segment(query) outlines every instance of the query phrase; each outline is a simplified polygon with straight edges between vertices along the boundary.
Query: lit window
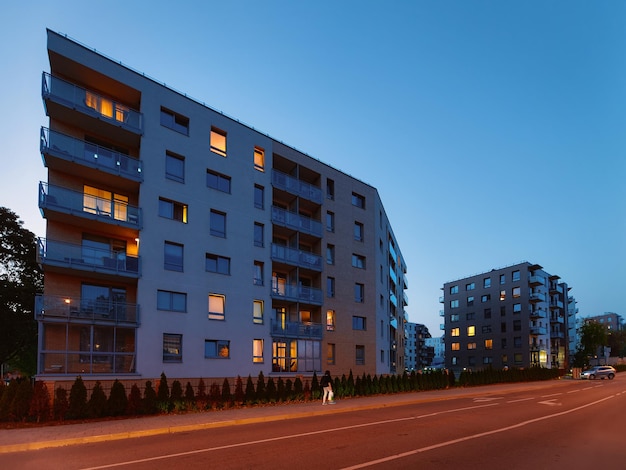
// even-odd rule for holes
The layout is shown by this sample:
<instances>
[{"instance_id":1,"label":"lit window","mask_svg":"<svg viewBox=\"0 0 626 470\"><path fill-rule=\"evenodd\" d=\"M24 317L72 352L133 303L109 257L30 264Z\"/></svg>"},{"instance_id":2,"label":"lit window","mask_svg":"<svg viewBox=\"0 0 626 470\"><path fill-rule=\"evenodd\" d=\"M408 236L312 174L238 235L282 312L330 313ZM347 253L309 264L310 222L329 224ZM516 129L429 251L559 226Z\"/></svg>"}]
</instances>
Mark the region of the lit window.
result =
<instances>
[{"instance_id":1,"label":"lit window","mask_svg":"<svg viewBox=\"0 0 626 470\"><path fill-rule=\"evenodd\" d=\"M220 359L226 359L230 357L230 341L226 340L205 340L205 358Z\"/></svg>"},{"instance_id":2,"label":"lit window","mask_svg":"<svg viewBox=\"0 0 626 470\"><path fill-rule=\"evenodd\" d=\"M226 214L215 210L210 210L210 234L217 237L226 238Z\"/></svg>"},{"instance_id":3,"label":"lit window","mask_svg":"<svg viewBox=\"0 0 626 470\"><path fill-rule=\"evenodd\" d=\"M207 252L205 260L205 267L206 271L216 273L230 275L230 258L208 253Z\"/></svg>"},{"instance_id":4,"label":"lit window","mask_svg":"<svg viewBox=\"0 0 626 470\"><path fill-rule=\"evenodd\" d=\"M188 206L179 202L174 201L163 198L159 198L159 216L184 223L188 223L187 216Z\"/></svg>"},{"instance_id":5,"label":"lit window","mask_svg":"<svg viewBox=\"0 0 626 470\"><path fill-rule=\"evenodd\" d=\"M474 342L467 344L467 348L468 350L472 350L476 349L476 343Z\"/></svg>"},{"instance_id":6,"label":"lit window","mask_svg":"<svg viewBox=\"0 0 626 470\"><path fill-rule=\"evenodd\" d=\"M161 125L169 128L185 135L189 135L189 119L185 117L167 109L161 107L161 116L160 121Z\"/></svg>"},{"instance_id":7,"label":"lit window","mask_svg":"<svg viewBox=\"0 0 626 470\"><path fill-rule=\"evenodd\" d=\"M166 241L164 244L164 269L174 271L183 271L183 260L184 246L181 244Z\"/></svg>"},{"instance_id":8,"label":"lit window","mask_svg":"<svg viewBox=\"0 0 626 470\"><path fill-rule=\"evenodd\" d=\"M454 351L459 351L460 349L460 343L458 342L455 342L451 343L451 350Z\"/></svg>"},{"instance_id":9,"label":"lit window","mask_svg":"<svg viewBox=\"0 0 626 470\"><path fill-rule=\"evenodd\" d=\"M500 293L500 298L499 296L500 301L504 301L506 298L506 292L505 290L501 290Z\"/></svg>"},{"instance_id":10,"label":"lit window","mask_svg":"<svg viewBox=\"0 0 626 470\"><path fill-rule=\"evenodd\" d=\"M352 195L352 205L363 209L365 208L365 197L359 194L353 192Z\"/></svg>"},{"instance_id":11,"label":"lit window","mask_svg":"<svg viewBox=\"0 0 626 470\"><path fill-rule=\"evenodd\" d=\"M365 346L363 345L356 345L355 348L355 361L356 365L364 365L365 363Z\"/></svg>"},{"instance_id":12,"label":"lit window","mask_svg":"<svg viewBox=\"0 0 626 470\"><path fill-rule=\"evenodd\" d=\"M182 334L174 334L164 333L163 336L163 357L162 355L163 362L182 362Z\"/></svg>"},{"instance_id":13,"label":"lit window","mask_svg":"<svg viewBox=\"0 0 626 470\"><path fill-rule=\"evenodd\" d=\"M103 217L108 217L123 221L131 221L128 209L128 197L120 194L114 193L110 191L84 185L83 204L83 211Z\"/></svg>"},{"instance_id":14,"label":"lit window","mask_svg":"<svg viewBox=\"0 0 626 470\"><path fill-rule=\"evenodd\" d=\"M474 336L475 336L475 326L471 325L467 327L467 336L471 337Z\"/></svg>"},{"instance_id":15,"label":"lit window","mask_svg":"<svg viewBox=\"0 0 626 470\"><path fill-rule=\"evenodd\" d=\"M456 327L458 328L452 328L451 331L451 335L452 337L456 337L460 336L460 328Z\"/></svg>"},{"instance_id":16,"label":"lit window","mask_svg":"<svg viewBox=\"0 0 626 470\"><path fill-rule=\"evenodd\" d=\"M166 178L172 180L184 183L185 177L184 166L185 158L168 151L166 154L166 159L165 174Z\"/></svg>"},{"instance_id":17,"label":"lit window","mask_svg":"<svg viewBox=\"0 0 626 470\"><path fill-rule=\"evenodd\" d=\"M484 345L485 349L491 350L493 347L493 340L491 339L487 339L484 341Z\"/></svg>"},{"instance_id":18,"label":"lit window","mask_svg":"<svg viewBox=\"0 0 626 470\"><path fill-rule=\"evenodd\" d=\"M186 304L187 294L183 293L174 292L159 290L157 292L157 309L161 310L182 312L186 312Z\"/></svg>"},{"instance_id":19,"label":"lit window","mask_svg":"<svg viewBox=\"0 0 626 470\"><path fill-rule=\"evenodd\" d=\"M254 300L253 303L253 323L258 324L263 324L264 304L265 303L261 300Z\"/></svg>"},{"instance_id":20,"label":"lit window","mask_svg":"<svg viewBox=\"0 0 626 470\"><path fill-rule=\"evenodd\" d=\"M207 170L207 187L226 193L231 194L231 177L229 176L218 173L211 170Z\"/></svg>"},{"instance_id":21,"label":"lit window","mask_svg":"<svg viewBox=\"0 0 626 470\"><path fill-rule=\"evenodd\" d=\"M329 331L334 331L335 329L335 311L331 309L328 309L326 313L326 330Z\"/></svg>"},{"instance_id":22,"label":"lit window","mask_svg":"<svg viewBox=\"0 0 626 470\"><path fill-rule=\"evenodd\" d=\"M220 155L226 158L226 132L213 127L212 126L210 136L210 149L211 151Z\"/></svg>"},{"instance_id":23,"label":"lit window","mask_svg":"<svg viewBox=\"0 0 626 470\"><path fill-rule=\"evenodd\" d=\"M264 171L265 165L265 150L259 147L255 147L254 150L254 168L259 171Z\"/></svg>"},{"instance_id":24,"label":"lit window","mask_svg":"<svg viewBox=\"0 0 626 470\"><path fill-rule=\"evenodd\" d=\"M216 294L209 294L208 304L208 318L211 319L224 320L225 316L225 296Z\"/></svg>"},{"instance_id":25,"label":"lit window","mask_svg":"<svg viewBox=\"0 0 626 470\"><path fill-rule=\"evenodd\" d=\"M263 363L264 361L263 348L264 350L264 340L262 339L253 339L253 363Z\"/></svg>"}]
</instances>

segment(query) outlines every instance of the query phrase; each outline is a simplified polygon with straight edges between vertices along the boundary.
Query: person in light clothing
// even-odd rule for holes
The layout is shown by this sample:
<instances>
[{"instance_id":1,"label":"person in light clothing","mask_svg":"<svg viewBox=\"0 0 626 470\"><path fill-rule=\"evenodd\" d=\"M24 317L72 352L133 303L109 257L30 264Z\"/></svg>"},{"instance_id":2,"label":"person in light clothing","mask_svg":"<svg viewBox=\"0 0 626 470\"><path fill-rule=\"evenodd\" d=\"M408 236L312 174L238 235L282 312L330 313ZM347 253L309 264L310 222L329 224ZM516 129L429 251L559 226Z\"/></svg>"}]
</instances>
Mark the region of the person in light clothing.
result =
<instances>
[{"instance_id":1,"label":"person in light clothing","mask_svg":"<svg viewBox=\"0 0 626 470\"><path fill-rule=\"evenodd\" d=\"M334 397L334 393L332 389L332 378L329 371L327 370L322 378L320 382L320 386L322 387L323 393L323 400L322 405L331 404L335 404Z\"/></svg>"}]
</instances>

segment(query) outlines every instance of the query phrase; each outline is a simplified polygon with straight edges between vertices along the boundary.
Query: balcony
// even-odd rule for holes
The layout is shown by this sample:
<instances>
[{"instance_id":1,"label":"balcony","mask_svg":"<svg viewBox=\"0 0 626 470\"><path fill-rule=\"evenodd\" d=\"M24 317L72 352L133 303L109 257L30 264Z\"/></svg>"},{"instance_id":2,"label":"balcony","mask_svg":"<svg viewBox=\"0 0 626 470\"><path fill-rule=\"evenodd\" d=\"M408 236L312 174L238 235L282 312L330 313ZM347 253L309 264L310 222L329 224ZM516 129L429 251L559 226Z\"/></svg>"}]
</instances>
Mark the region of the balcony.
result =
<instances>
[{"instance_id":1,"label":"balcony","mask_svg":"<svg viewBox=\"0 0 626 470\"><path fill-rule=\"evenodd\" d=\"M547 333L547 329L544 327L530 327L530 335L536 336L539 335L546 335Z\"/></svg>"},{"instance_id":2,"label":"balcony","mask_svg":"<svg viewBox=\"0 0 626 470\"><path fill-rule=\"evenodd\" d=\"M35 318L37 321L54 320L85 322L123 323L139 325L139 306L133 303L119 302L110 300L90 299L73 298L68 296L37 295L35 299Z\"/></svg>"},{"instance_id":3,"label":"balcony","mask_svg":"<svg viewBox=\"0 0 626 470\"><path fill-rule=\"evenodd\" d=\"M272 170L272 185L277 188L314 202L318 204L322 204L322 193L321 189L311 184L298 179L277 170Z\"/></svg>"},{"instance_id":4,"label":"balcony","mask_svg":"<svg viewBox=\"0 0 626 470\"><path fill-rule=\"evenodd\" d=\"M544 293L531 293L529 297L529 300L531 303L544 302L546 301L546 297Z\"/></svg>"},{"instance_id":5,"label":"balcony","mask_svg":"<svg viewBox=\"0 0 626 470\"><path fill-rule=\"evenodd\" d=\"M563 302L556 300L551 300L550 303L550 308L553 309L563 309L564 307L564 306Z\"/></svg>"},{"instance_id":6,"label":"balcony","mask_svg":"<svg viewBox=\"0 0 626 470\"><path fill-rule=\"evenodd\" d=\"M137 230L142 229L141 209L116 199L107 199L49 184L40 181L39 188L39 207L46 218L50 218L50 212L59 213L116 225Z\"/></svg>"},{"instance_id":7,"label":"balcony","mask_svg":"<svg viewBox=\"0 0 626 470\"><path fill-rule=\"evenodd\" d=\"M547 313L545 310L541 309L536 309L538 310L531 311L530 316L531 319L540 319L547 318Z\"/></svg>"},{"instance_id":8,"label":"balcony","mask_svg":"<svg viewBox=\"0 0 626 470\"><path fill-rule=\"evenodd\" d=\"M140 277L140 257L129 255L123 252L118 252L91 247L39 238L38 245L37 261L42 265L62 271L81 270L111 276L121 276L135 279Z\"/></svg>"},{"instance_id":9,"label":"balcony","mask_svg":"<svg viewBox=\"0 0 626 470\"><path fill-rule=\"evenodd\" d=\"M316 339L321 340L323 332L323 325L321 324L306 322L283 322L272 320L271 323L271 336L277 337L307 339Z\"/></svg>"},{"instance_id":10,"label":"balcony","mask_svg":"<svg viewBox=\"0 0 626 470\"><path fill-rule=\"evenodd\" d=\"M543 285L545 285L545 279L544 277L535 275L536 276L530 276L529 279L529 285L533 287Z\"/></svg>"},{"instance_id":11,"label":"balcony","mask_svg":"<svg viewBox=\"0 0 626 470\"><path fill-rule=\"evenodd\" d=\"M558 323L563 324L564 322L564 316L560 315L551 315L550 318L550 322L553 323Z\"/></svg>"},{"instance_id":12,"label":"balcony","mask_svg":"<svg viewBox=\"0 0 626 470\"><path fill-rule=\"evenodd\" d=\"M561 331L551 331L550 337L555 338L564 339L565 337L565 333Z\"/></svg>"},{"instance_id":13,"label":"balcony","mask_svg":"<svg viewBox=\"0 0 626 470\"><path fill-rule=\"evenodd\" d=\"M402 296L403 302L403 306L408 306L408 297L405 291L404 293L403 291Z\"/></svg>"},{"instance_id":14,"label":"balcony","mask_svg":"<svg viewBox=\"0 0 626 470\"><path fill-rule=\"evenodd\" d=\"M321 289L305 286L283 285L285 284L277 285L274 284L271 293L271 297L275 299L283 299L289 301L301 302L311 304L322 305L323 293Z\"/></svg>"},{"instance_id":15,"label":"balcony","mask_svg":"<svg viewBox=\"0 0 626 470\"><path fill-rule=\"evenodd\" d=\"M322 272L322 262L323 260L321 256L311 253L275 244L271 244L271 260L283 262L287 264L298 266L307 269L318 271Z\"/></svg>"},{"instance_id":16,"label":"balcony","mask_svg":"<svg viewBox=\"0 0 626 470\"><path fill-rule=\"evenodd\" d=\"M42 127L40 134L40 150L46 166L51 167L62 166L63 162L73 163L137 182L143 182L142 161L110 149L77 139L68 135ZM82 175L82 171L80 169L75 172Z\"/></svg>"},{"instance_id":17,"label":"balcony","mask_svg":"<svg viewBox=\"0 0 626 470\"><path fill-rule=\"evenodd\" d=\"M143 134L143 114L125 104L117 102L96 92L85 89L72 83L44 72L42 76L42 95L48 116L63 120L79 127L84 128L88 125L93 127L96 132L114 137L121 142L138 144L137 138Z\"/></svg>"},{"instance_id":18,"label":"balcony","mask_svg":"<svg viewBox=\"0 0 626 470\"><path fill-rule=\"evenodd\" d=\"M296 213L285 210L275 206L272 206L272 223L321 238L322 234L322 226L321 222L315 220L305 216L300 215Z\"/></svg>"}]
</instances>

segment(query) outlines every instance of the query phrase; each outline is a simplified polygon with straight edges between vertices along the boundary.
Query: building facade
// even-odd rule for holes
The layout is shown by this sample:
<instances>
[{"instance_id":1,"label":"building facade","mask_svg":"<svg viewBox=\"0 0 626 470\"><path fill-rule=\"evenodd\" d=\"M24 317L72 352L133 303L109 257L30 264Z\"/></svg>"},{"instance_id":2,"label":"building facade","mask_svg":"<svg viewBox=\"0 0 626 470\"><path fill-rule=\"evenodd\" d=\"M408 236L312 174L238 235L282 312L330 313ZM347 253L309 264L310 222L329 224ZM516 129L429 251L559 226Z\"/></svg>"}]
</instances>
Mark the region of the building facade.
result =
<instances>
[{"instance_id":1,"label":"building facade","mask_svg":"<svg viewBox=\"0 0 626 470\"><path fill-rule=\"evenodd\" d=\"M547 273L540 265L525 262L445 283L440 301L444 304L445 332L445 366L457 373L466 369L472 369L517 367L522 368L537 366L567 370L569 354L568 325L570 321L568 305L575 300L569 298L569 288L558 276Z\"/></svg>"},{"instance_id":2,"label":"building facade","mask_svg":"<svg viewBox=\"0 0 626 470\"><path fill-rule=\"evenodd\" d=\"M39 326L38 376L128 377L157 377L163 372L171 378L218 377L281 374L306 375L328 369L334 374L393 373L404 369L404 333L407 267L376 189L64 36L48 30L49 72L42 75L42 97L49 124L41 130L41 153L49 178L39 186L39 207L46 221L46 237L39 240L39 260L44 270L44 294L36 298L36 316Z\"/></svg>"},{"instance_id":3,"label":"building facade","mask_svg":"<svg viewBox=\"0 0 626 470\"><path fill-rule=\"evenodd\" d=\"M434 348L427 341L432 338L426 325L408 322L405 325L405 365L406 370L410 371L415 370L419 370L430 366L434 355Z\"/></svg>"},{"instance_id":4,"label":"building facade","mask_svg":"<svg viewBox=\"0 0 626 470\"><path fill-rule=\"evenodd\" d=\"M433 348L433 358L431 362L430 366L436 368L445 368L445 345L444 336L440 336L438 337L432 337L426 339L426 346Z\"/></svg>"}]
</instances>

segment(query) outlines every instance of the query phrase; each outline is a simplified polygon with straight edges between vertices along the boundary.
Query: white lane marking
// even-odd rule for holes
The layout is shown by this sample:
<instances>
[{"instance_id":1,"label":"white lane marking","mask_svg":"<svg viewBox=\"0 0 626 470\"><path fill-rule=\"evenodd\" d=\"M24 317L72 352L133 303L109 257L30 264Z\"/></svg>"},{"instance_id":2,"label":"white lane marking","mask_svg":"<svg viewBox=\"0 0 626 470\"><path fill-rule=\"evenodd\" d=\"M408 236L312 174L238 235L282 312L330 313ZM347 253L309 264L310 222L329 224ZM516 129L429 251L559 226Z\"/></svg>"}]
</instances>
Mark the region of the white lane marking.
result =
<instances>
[{"instance_id":1,"label":"white lane marking","mask_svg":"<svg viewBox=\"0 0 626 470\"><path fill-rule=\"evenodd\" d=\"M514 400L510 400L505 403L513 403L527 401L533 400L536 398L534 397L530 397L528 398L523 398Z\"/></svg>"},{"instance_id":2,"label":"white lane marking","mask_svg":"<svg viewBox=\"0 0 626 470\"><path fill-rule=\"evenodd\" d=\"M459 438L406 452L389 456L384 458L358 464L350 467L346 467L341 470L354 470L384 463L431 450L486 436L503 432L526 426L541 421L554 418L571 413L576 412L587 407L592 406L615 397L615 394L596 401L588 403L579 407L545 416L525 421L509 426Z\"/></svg>"},{"instance_id":3,"label":"white lane marking","mask_svg":"<svg viewBox=\"0 0 626 470\"><path fill-rule=\"evenodd\" d=\"M459 412L499 405L496 402L491 404L479 405L442 411L416 416L392 419L360 424L303 433L283 436L233 444L196 450L141 459L85 468L82 470L94 470L132 465L136 464L203 453L252 445L310 436L324 433L347 430L397 422L420 419L439 415Z\"/></svg>"},{"instance_id":4,"label":"white lane marking","mask_svg":"<svg viewBox=\"0 0 626 470\"><path fill-rule=\"evenodd\" d=\"M500 400L504 397L478 397L473 399L474 402L488 402L496 400Z\"/></svg>"},{"instance_id":5,"label":"white lane marking","mask_svg":"<svg viewBox=\"0 0 626 470\"><path fill-rule=\"evenodd\" d=\"M567 392L568 394L571 393L576 393L582 391L579 389L575 389L577 390L571 390Z\"/></svg>"},{"instance_id":6,"label":"white lane marking","mask_svg":"<svg viewBox=\"0 0 626 470\"><path fill-rule=\"evenodd\" d=\"M556 401L556 399L549 399L551 400L547 400L538 402L539 404L543 404L551 406L560 406L563 404L559 402L558 404Z\"/></svg>"},{"instance_id":7,"label":"white lane marking","mask_svg":"<svg viewBox=\"0 0 626 470\"><path fill-rule=\"evenodd\" d=\"M541 396L541 398L549 398L549 397L562 395L562 392L558 392L560 393L557 393L546 395Z\"/></svg>"}]
</instances>

